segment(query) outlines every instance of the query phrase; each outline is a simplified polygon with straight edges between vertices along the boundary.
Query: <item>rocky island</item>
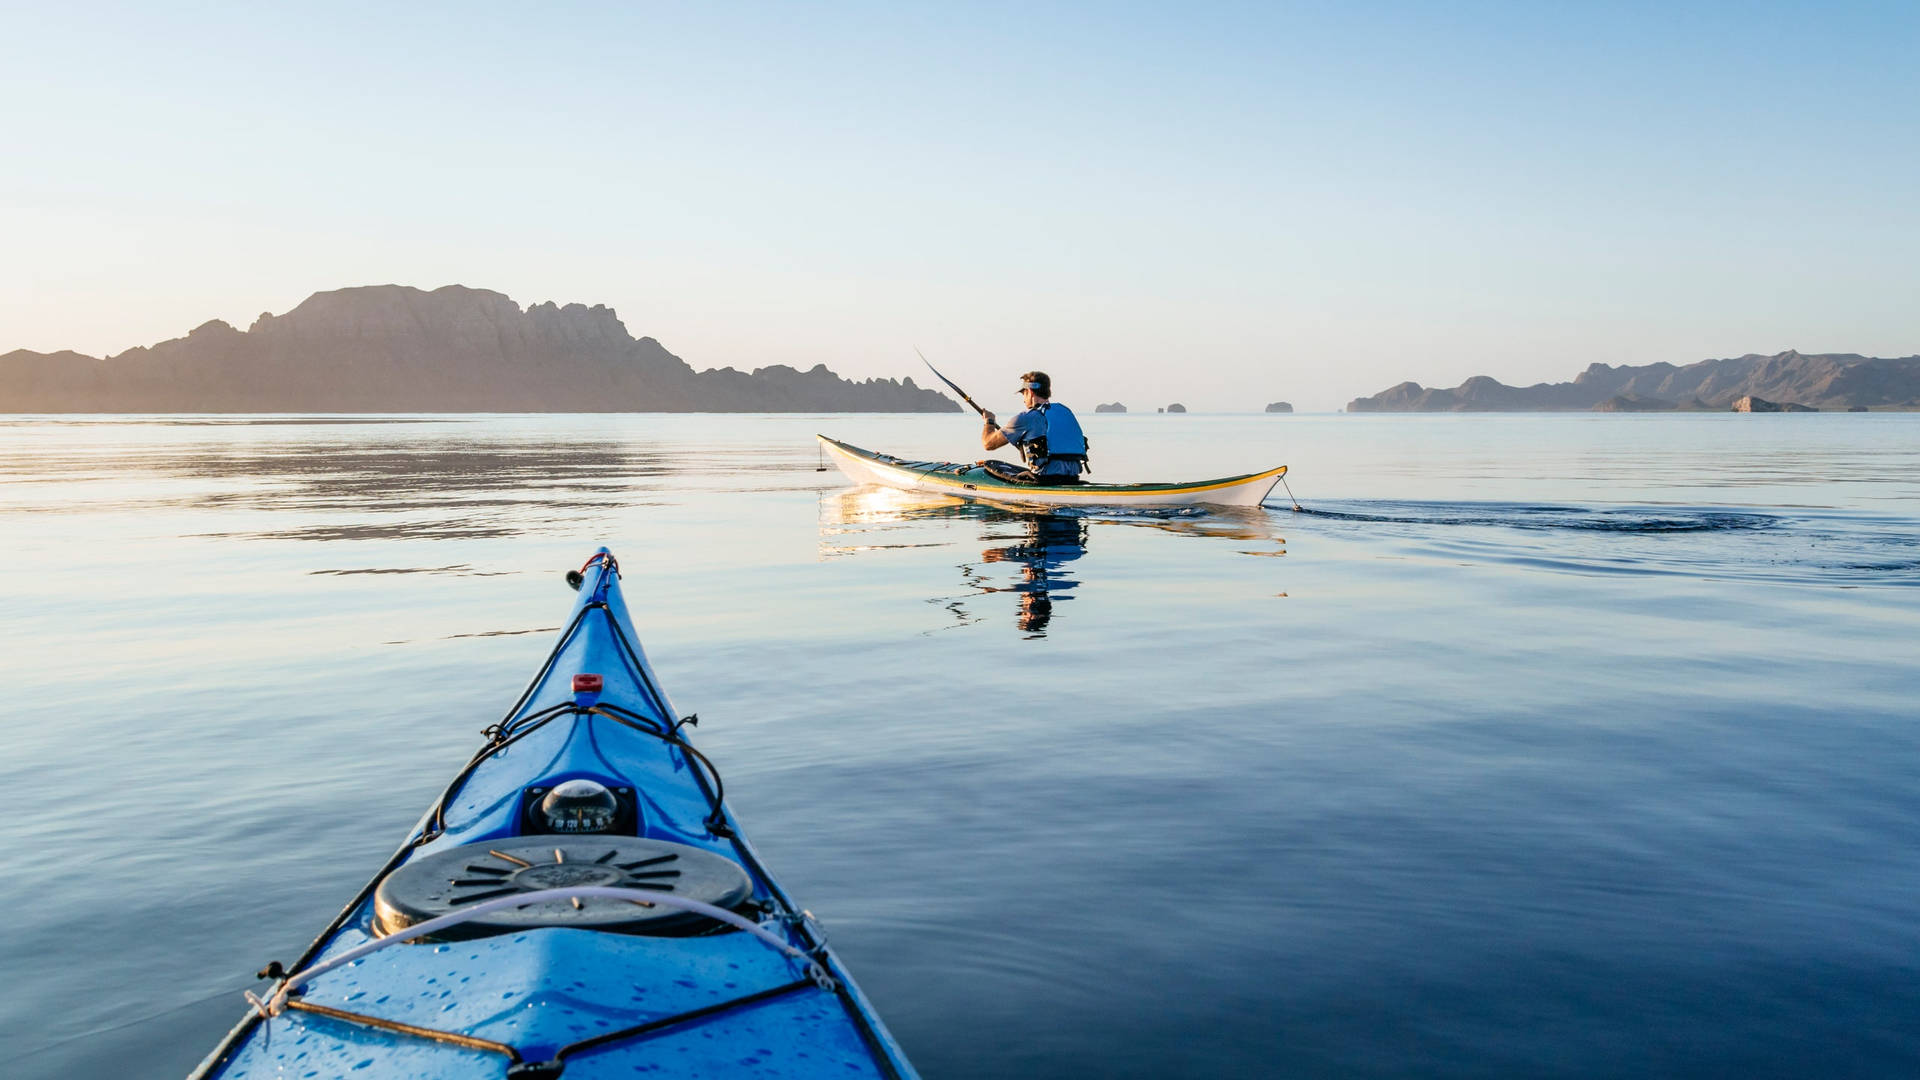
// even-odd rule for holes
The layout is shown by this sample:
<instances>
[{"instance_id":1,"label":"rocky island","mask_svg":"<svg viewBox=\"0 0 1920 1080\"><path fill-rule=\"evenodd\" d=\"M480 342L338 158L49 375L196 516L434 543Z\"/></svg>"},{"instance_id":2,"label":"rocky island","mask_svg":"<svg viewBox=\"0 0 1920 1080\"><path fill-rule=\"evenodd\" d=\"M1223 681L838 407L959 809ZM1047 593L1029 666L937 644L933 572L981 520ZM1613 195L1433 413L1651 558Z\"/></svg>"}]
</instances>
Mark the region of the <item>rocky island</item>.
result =
<instances>
[{"instance_id":1,"label":"rocky island","mask_svg":"<svg viewBox=\"0 0 1920 1080\"><path fill-rule=\"evenodd\" d=\"M1812 412L1821 411L1815 408L1795 403L1777 403L1752 395L1747 395L1735 400L1731 406L1731 411L1752 413L1779 412ZM1848 411L1864 411L1852 406Z\"/></svg>"},{"instance_id":2,"label":"rocky island","mask_svg":"<svg viewBox=\"0 0 1920 1080\"><path fill-rule=\"evenodd\" d=\"M392 284L318 292L284 315L262 314L245 332L216 319L182 337L100 359L68 351L45 354L20 349L0 356L0 412L626 412L959 411L960 405L908 378L849 381L818 364L806 372L778 364L743 373L730 367L698 372L651 337L634 338L612 309L601 305L538 303L525 308L501 293L455 285L429 291Z\"/></svg>"},{"instance_id":3,"label":"rocky island","mask_svg":"<svg viewBox=\"0 0 1920 1080\"><path fill-rule=\"evenodd\" d=\"M1580 410L1626 412L1686 410L1730 411L1744 397L1779 406L1738 411L1813 411L1920 410L1920 355L1898 358L1872 358L1854 354L1804 354L1791 350L1769 356L1750 354L1738 358L1706 360L1684 366L1662 363L1634 366L1591 365L1572 382L1513 387L1479 375L1452 389L1426 388L1410 381L1349 403L1346 412L1526 411Z\"/></svg>"}]
</instances>

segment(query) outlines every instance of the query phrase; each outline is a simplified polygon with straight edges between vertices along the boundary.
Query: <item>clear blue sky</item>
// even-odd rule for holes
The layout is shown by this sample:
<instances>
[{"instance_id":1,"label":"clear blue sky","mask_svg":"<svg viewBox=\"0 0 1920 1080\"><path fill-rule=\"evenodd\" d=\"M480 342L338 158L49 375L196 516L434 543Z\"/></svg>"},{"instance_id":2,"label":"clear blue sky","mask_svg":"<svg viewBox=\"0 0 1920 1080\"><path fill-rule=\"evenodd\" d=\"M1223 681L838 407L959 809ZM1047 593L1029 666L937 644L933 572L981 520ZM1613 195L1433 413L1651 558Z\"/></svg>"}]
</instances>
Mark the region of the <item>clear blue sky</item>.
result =
<instances>
[{"instance_id":1,"label":"clear blue sky","mask_svg":"<svg viewBox=\"0 0 1920 1080\"><path fill-rule=\"evenodd\" d=\"M64 2L0 6L0 346L106 353L179 335L211 316L244 326L322 289L383 282L491 287L520 300L604 303L698 367L825 363L848 376L915 374L914 344L965 384L1004 389L1023 367L1050 369L1064 401L1240 411L1280 398L1324 410L1406 378L1442 386L1482 372L1515 383L1569 378L1589 363L1683 362L1755 351L1920 352L1920 4L759 4L129 5Z\"/></svg>"}]
</instances>

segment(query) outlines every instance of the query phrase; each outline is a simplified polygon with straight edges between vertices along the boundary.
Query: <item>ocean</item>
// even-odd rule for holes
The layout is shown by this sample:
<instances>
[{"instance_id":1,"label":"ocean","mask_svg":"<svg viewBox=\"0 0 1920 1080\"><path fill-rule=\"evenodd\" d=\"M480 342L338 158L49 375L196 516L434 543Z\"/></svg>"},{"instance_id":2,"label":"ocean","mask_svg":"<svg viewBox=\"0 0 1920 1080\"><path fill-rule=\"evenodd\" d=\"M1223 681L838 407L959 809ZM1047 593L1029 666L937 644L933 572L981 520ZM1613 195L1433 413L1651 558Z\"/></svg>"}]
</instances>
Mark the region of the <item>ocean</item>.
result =
<instances>
[{"instance_id":1,"label":"ocean","mask_svg":"<svg viewBox=\"0 0 1920 1080\"><path fill-rule=\"evenodd\" d=\"M1920 415L1091 415L1095 480L1192 479L1292 466L1261 510L1039 514L852 489L820 463L814 432L910 458L978 458L974 421L957 415L225 417L0 417L0 675L9 917L0 936L0 1042L17 1077L180 1077L240 1015L255 969L294 957L388 854L534 673L572 599L561 577L603 543L615 550L646 649L771 870L811 911L926 1077L1893 1076L1920 1072Z\"/></svg>"}]
</instances>

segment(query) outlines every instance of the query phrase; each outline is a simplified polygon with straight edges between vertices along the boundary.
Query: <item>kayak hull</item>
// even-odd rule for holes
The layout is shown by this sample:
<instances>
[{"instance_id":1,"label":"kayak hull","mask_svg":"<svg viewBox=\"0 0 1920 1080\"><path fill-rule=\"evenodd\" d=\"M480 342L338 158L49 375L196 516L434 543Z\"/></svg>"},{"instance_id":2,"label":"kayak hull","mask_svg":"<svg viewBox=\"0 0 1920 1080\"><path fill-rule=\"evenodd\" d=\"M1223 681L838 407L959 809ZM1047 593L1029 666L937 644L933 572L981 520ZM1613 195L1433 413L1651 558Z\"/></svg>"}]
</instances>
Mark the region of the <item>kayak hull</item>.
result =
<instances>
[{"instance_id":1,"label":"kayak hull","mask_svg":"<svg viewBox=\"0 0 1920 1080\"><path fill-rule=\"evenodd\" d=\"M1259 506L1287 471L1286 465L1251 474L1187 483L1163 484L1084 484L1053 486L1016 483L999 478L977 465L965 463L908 461L860 448L820 435L820 445L853 483L952 496L980 501L1045 506L1083 506L1170 507L1204 505L1251 507Z\"/></svg>"},{"instance_id":2,"label":"kayak hull","mask_svg":"<svg viewBox=\"0 0 1920 1080\"><path fill-rule=\"evenodd\" d=\"M711 922L659 932L614 932L577 921L594 913L579 900L551 900L552 918L543 922L535 904L514 908L529 925L470 937L446 935L385 947L328 971L325 964L386 935L372 882L288 971L323 970L284 998L287 1008L268 1019L251 1012L197 1069L194 1077L342 1076L447 1080L501 1077L526 1063L558 1062L568 1080L649 1072L682 1077L914 1077L913 1069L816 928L767 872L720 797L716 772L693 750L633 633L612 558L603 551L587 566L567 631L532 685L377 878L384 890L418 863L433 872L456 852L477 852L465 872L505 875L487 865L489 851L525 865L530 845L553 849L551 872L574 875L566 884L597 884L594 845L614 850L619 841L731 860L751 884L747 900L731 893L724 906L768 933L766 938ZM628 801L620 833L543 833L530 815L533 796L579 778L605 785ZM677 873L638 868L632 874L670 891ZM599 675L600 691L576 692L574 675Z\"/></svg>"}]
</instances>

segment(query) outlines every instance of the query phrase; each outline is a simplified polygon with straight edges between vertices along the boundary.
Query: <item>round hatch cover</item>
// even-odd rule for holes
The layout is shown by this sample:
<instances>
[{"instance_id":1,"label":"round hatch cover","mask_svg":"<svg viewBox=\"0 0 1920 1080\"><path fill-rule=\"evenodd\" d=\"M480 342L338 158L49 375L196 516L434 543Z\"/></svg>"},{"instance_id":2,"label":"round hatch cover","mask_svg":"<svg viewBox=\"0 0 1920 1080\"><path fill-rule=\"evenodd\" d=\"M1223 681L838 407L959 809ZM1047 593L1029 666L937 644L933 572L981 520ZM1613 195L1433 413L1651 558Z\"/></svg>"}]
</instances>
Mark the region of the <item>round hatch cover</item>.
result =
<instances>
[{"instance_id":1,"label":"round hatch cover","mask_svg":"<svg viewBox=\"0 0 1920 1080\"><path fill-rule=\"evenodd\" d=\"M750 898L753 884L742 867L727 857L698 848L654 839L619 836L574 837L544 836L515 838L469 844L419 858L396 869L380 882L375 894L375 929L384 934L459 910L465 906L518 893L573 886L609 886L668 892L728 909ZM578 897L497 910L432 936L436 940L477 937L538 927L558 926L646 934L676 934L714 925L714 920L679 909L606 898Z\"/></svg>"}]
</instances>

